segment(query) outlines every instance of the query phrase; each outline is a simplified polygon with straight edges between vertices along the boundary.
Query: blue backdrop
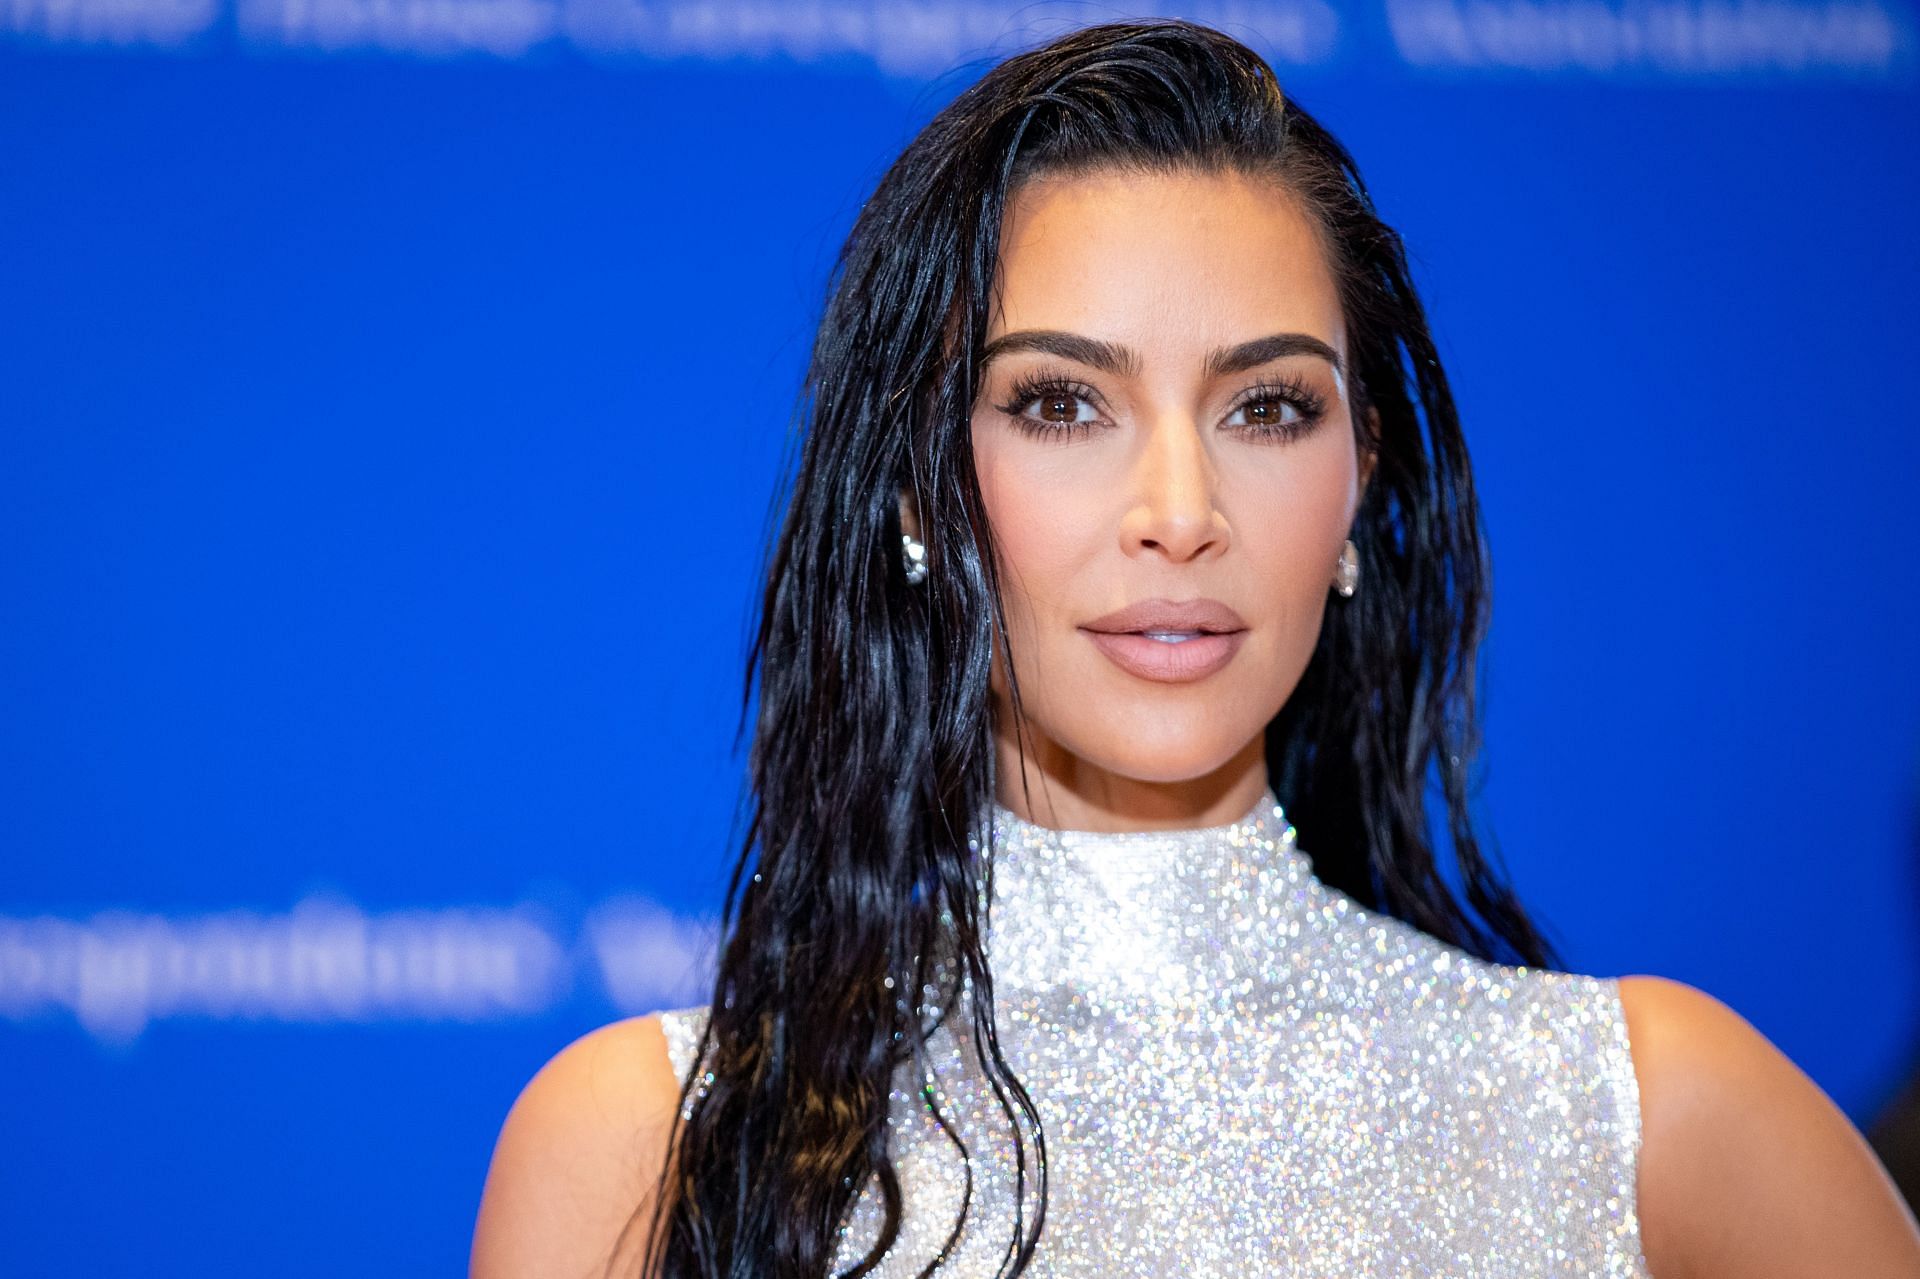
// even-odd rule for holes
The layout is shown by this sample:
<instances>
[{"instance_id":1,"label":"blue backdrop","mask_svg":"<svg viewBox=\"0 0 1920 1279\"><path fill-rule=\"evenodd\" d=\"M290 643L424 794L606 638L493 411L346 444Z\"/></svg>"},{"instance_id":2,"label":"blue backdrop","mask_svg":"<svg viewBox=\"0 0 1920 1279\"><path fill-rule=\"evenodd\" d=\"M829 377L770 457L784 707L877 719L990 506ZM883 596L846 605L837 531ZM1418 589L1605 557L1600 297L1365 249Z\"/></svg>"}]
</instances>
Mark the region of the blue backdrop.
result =
<instances>
[{"instance_id":1,"label":"blue backdrop","mask_svg":"<svg viewBox=\"0 0 1920 1279\"><path fill-rule=\"evenodd\" d=\"M613 1017L697 998L732 840L744 617L830 255L886 162L987 60L1077 22L1146 12L1116 4L555 0L7 0L0 4L0 1148L0 1273L181 1276L264 1268L285 1276L459 1273L492 1140L517 1088L568 1039ZM1494 554L1496 619L1485 657L1486 817L1522 894L1583 971L1664 973L1706 988L1752 1020L1864 1125L1920 1044L1920 534L1913 366L1920 259L1914 14L1896 0L1250 0L1161 9L1217 21L1265 50L1297 96L1353 148L1384 213L1406 235L1468 426Z\"/></svg>"}]
</instances>

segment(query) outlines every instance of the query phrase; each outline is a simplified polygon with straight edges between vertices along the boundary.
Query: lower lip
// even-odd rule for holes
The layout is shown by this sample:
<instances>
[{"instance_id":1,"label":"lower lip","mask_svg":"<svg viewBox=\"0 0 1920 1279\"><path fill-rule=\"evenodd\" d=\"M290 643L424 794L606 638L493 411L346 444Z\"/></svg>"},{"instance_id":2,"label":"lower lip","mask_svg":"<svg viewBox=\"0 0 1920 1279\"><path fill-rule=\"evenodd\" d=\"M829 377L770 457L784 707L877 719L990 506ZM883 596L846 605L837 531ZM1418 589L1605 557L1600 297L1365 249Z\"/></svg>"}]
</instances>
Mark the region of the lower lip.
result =
<instances>
[{"instance_id":1,"label":"lower lip","mask_svg":"<svg viewBox=\"0 0 1920 1279\"><path fill-rule=\"evenodd\" d=\"M1224 667L1234 656L1246 635L1245 631L1214 634L1201 634L1180 642L1167 642L1136 633L1115 633L1087 631L1088 635L1104 654L1124 670L1138 677L1159 682L1184 683L1204 679Z\"/></svg>"}]
</instances>

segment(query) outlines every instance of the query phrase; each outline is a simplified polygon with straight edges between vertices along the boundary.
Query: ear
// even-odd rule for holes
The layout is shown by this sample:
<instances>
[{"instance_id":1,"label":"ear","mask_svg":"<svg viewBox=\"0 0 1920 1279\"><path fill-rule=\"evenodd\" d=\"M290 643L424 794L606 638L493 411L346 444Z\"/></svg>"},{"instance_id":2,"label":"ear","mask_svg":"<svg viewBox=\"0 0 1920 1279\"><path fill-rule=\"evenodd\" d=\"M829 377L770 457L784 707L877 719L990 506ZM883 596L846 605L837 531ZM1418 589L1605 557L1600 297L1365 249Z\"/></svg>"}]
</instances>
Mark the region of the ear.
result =
<instances>
[{"instance_id":1,"label":"ear","mask_svg":"<svg viewBox=\"0 0 1920 1279\"><path fill-rule=\"evenodd\" d=\"M1360 456L1359 497L1364 498L1378 462L1377 444L1373 449L1364 450ZM1380 438L1380 426L1378 408L1369 406L1367 413L1369 427L1367 437L1376 441Z\"/></svg>"},{"instance_id":2,"label":"ear","mask_svg":"<svg viewBox=\"0 0 1920 1279\"><path fill-rule=\"evenodd\" d=\"M899 512L902 531L917 541L923 541L917 504L912 493L903 489L899 495Z\"/></svg>"}]
</instances>

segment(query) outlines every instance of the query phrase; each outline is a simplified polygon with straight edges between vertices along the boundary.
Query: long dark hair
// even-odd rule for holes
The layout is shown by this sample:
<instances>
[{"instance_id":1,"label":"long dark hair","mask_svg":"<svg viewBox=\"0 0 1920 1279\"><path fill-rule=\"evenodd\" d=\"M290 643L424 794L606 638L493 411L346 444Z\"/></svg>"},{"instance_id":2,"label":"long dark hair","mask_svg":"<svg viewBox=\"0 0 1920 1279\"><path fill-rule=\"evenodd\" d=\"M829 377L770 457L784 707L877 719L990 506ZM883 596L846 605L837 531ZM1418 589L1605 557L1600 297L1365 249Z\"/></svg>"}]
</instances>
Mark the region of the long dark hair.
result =
<instances>
[{"instance_id":1,"label":"long dark hair","mask_svg":"<svg viewBox=\"0 0 1920 1279\"><path fill-rule=\"evenodd\" d=\"M1380 220L1347 150L1283 93L1265 60L1225 34L1180 20L1090 26L998 64L935 116L885 174L842 248L805 382L801 461L772 556L746 687L753 718L746 833L724 906L727 931L701 1052L704 1060L656 1199L651 1261L665 1277L825 1276L853 1199L871 1183L887 1211L868 1270L896 1239L902 1199L887 1128L895 1067L924 1060L929 1021L958 1007L957 983L972 979L972 1040L1017 1134L1040 1123L994 1036L990 976L982 946L992 865L968 847L994 793L988 665L1005 623L968 433L1004 208L1019 183L1041 172L1231 170L1277 179L1311 212L1340 289L1348 331L1355 432L1379 460L1354 524L1363 589L1328 610L1312 661L1265 737L1270 780L1326 883L1483 958L1548 967L1557 961L1475 839L1467 782L1478 743L1473 661L1488 620L1487 563L1468 459L1453 401L1395 232ZM1024 1270L1045 1218L1044 1152L1021 1144L1034 1206L1013 1229L1007 1274ZM903 490L916 500L932 572L921 586L905 581L897 501ZM1451 885L1425 807L1435 776L1446 813Z\"/></svg>"}]
</instances>

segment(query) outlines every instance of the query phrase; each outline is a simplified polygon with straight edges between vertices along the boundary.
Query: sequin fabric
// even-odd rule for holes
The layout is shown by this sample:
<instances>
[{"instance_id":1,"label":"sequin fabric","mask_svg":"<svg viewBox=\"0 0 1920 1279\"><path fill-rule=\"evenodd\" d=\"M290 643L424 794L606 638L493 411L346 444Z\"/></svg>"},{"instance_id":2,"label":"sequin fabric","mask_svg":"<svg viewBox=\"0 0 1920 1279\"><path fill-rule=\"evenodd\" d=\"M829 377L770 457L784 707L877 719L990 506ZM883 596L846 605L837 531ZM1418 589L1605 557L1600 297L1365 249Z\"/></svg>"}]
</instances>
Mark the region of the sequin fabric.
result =
<instances>
[{"instance_id":1,"label":"sequin fabric","mask_svg":"<svg viewBox=\"0 0 1920 1279\"><path fill-rule=\"evenodd\" d=\"M1361 905L1320 881L1272 793L1232 825L1170 832L1092 833L1043 828L995 805L991 841L996 882L987 940L1001 1050L1031 1094L1043 1122L1048 1193L1044 1226L1028 1274L1059 1278L1290 1276L1300 1279L1569 1276L1647 1279L1634 1194L1641 1116L1616 980L1488 963ZM965 1015L935 1033L927 1076L903 1066L892 1094L892 1139L904 1194L902 1231L874 1274L890 1277L933 1273L971 1278L999 1273L1014 1240L1016 1172L1012 1124L977 1066ZM852 1266L876 1240L884 1213L876 1187L865 1188L841 1234L838 1270ZM692 1071L704 1009L662 1014L673 1064L683 1079ZM1025 1225L1032 1225L1037 1158L1029 1141ZM931 1082L931 1098L967 1153L943 1130L921 1087Z\"/></svg>"}]
</instances>

